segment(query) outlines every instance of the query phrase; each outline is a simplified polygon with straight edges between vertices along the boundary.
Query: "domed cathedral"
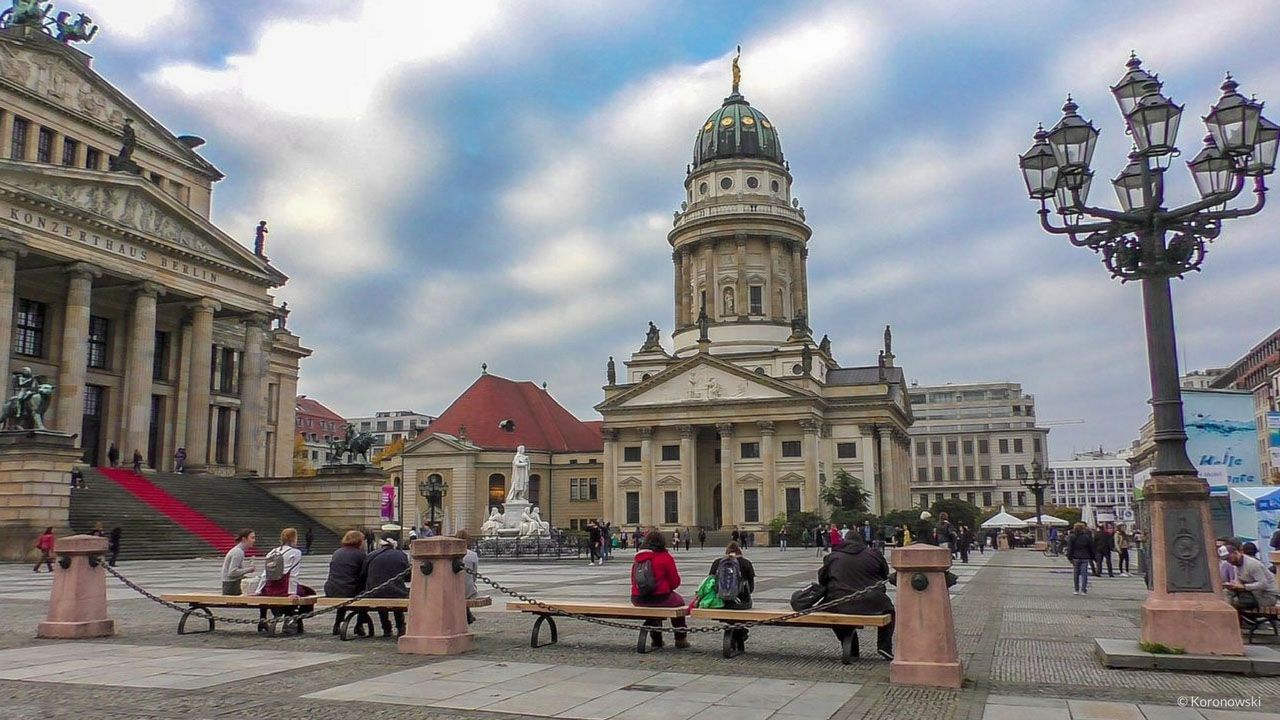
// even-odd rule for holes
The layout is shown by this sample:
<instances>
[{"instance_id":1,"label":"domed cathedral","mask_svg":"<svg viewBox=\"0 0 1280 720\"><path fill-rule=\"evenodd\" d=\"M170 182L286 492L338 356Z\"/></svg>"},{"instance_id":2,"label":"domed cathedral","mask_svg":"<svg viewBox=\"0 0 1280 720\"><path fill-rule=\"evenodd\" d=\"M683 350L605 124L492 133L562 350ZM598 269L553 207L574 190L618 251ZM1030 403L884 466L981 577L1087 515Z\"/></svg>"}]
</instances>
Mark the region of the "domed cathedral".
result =
<instances>
[{"instance_id":1,"label":"domed cathedral","mask_svg":"<svg viewBox=\"0 0 1280 720\"><path fill-rule=\"evenodd\" d=\"M826 335L816 342L808 321L807 262L812 231L792 190L793 179L774 123L739 92L738 58L734 59L732 92L698 129L684 184L686 194L668 235L674 267L674 326L671 352L662 345L661 330L651 321L643 345L629 357L620 376L610 357L604 401L596 407L604 418L603 501L607 519L626 525L764 530L776 515L823 511L820 491L841 469L861 481L875 512L910 507L908 428L913 422L902 370L894 364L889 327L876 365L841 368Z\"/></svg>"}]
</instances>

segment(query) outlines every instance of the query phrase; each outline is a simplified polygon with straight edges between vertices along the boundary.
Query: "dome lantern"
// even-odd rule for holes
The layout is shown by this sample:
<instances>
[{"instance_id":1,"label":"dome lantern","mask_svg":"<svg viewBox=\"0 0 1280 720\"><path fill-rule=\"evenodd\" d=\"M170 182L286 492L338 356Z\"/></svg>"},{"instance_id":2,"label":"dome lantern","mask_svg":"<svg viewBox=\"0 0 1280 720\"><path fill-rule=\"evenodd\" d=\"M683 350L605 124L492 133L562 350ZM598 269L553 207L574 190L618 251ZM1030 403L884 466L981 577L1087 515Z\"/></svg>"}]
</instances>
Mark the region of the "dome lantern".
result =
<instances>
[{"instance_id":1,"label":"dome lantern","mask_svg":"<svg viewBox=\"0 0 1280 720\"><path fill-rule=\"evenodd\" d=\"M777 130L764 114L752 107L739 90L741 75L738 62L740 51L740 46L732 64L732 93L723 100L723 105L710 115L699 130L695 142L693 168L697 168L704 163L723 158L757 158L783 164L784 160L779 141Z\"/></svg>"}]
</instances>

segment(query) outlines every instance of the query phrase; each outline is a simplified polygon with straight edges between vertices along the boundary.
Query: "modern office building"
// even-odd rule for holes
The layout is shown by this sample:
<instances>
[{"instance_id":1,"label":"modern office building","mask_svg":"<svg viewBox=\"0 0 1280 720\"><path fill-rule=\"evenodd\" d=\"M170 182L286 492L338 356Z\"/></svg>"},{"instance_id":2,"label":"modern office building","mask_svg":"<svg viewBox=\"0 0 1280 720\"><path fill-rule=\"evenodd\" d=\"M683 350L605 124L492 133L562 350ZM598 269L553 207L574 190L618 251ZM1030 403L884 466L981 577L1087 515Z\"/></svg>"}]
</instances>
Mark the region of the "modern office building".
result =
<instances>
[{"instance_id":1,"label":"modern office building","mask_svg":"<svg viewBox=\"0 0 1280 720\"><path fill-rule=\"evenodd\" d=\"M1071 460L1053 461L1048 464L1054 479L1053 487L1046 499L1053 504L1080 508L1089 505L1103 512L1132 507L1133 500L1133 482L1128 451L1106 452L1101 449L1074 454ZM1119 516L1124 513L1112 513Z\"/></svg>"},{"instance_id":2,"label":"modern office building","mask_svg":"<svg viewBox=\"0 0 1280 720\"><path fill-rule=\"evenodd\" d=\"M417 437L419 432L435 421L436 417L411 410L376 411L373 416L349 417L346 422L353 424L358 432L370 432L375 438L373 453L399 440L409 441Z\"/></svg>"}]
</instances>

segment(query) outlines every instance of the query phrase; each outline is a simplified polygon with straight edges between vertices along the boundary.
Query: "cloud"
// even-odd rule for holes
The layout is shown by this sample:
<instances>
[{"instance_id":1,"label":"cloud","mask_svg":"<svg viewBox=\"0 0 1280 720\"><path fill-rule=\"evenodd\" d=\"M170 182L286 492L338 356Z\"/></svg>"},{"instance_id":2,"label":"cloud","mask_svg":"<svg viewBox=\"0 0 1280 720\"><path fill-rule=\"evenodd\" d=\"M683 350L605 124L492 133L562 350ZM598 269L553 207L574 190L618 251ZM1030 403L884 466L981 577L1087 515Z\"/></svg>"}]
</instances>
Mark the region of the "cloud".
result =
<instances>
[{"instance_id":1,"label":"cloud","mask_svg":"<svg viewBox=\"0 0 1280 720\"><path fill-rule=\"evenodd\" d=\"M176 27L198 27L205 15L199 7L191 3L178 0L148 0L141 2L129 0L78 0L76 12L85 12L116 41L126 45L153 44L165 36L160 30ZM179 35L175 34L171 38L176 41Z\"/></svg>"}]
</instances>

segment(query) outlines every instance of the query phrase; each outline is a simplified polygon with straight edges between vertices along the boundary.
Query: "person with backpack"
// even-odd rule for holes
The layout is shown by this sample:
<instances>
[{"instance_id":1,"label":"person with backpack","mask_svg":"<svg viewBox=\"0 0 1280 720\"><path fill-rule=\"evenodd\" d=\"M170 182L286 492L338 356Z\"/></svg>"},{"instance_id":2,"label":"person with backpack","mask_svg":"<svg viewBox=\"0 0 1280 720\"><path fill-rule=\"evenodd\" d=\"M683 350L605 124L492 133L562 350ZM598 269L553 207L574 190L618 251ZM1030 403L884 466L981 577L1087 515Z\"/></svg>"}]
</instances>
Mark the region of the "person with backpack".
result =
<instances>
[{"instance_id":1,"label":"person with backpack","mask_svg":"<svg viewBox=\"0 0 1280 720\"><path fill-rule=\"evenodd\" d=\"M254 594L264 596L298 597L315 595L315 591L299 581L301 572L302 551L297 547L298 541L297 529L289 527L282 530L280 536L280 545L268 552L264 560L264 569Z\"/></svg>"},{"instance_id":2,"label":"person with backpack","mask_svg":"<svg viewBox=\"0 0 1280 720\"><path fill-rule=\"evenodd\" d=\"M883 555L871 548L855 533L843 544L838 546L824 560L818 575L818 583L826 587L825 600L828 601L866 591L863 595L835 606L827 611L845 614L890 614L890 622L885 626L877 628L877 653L886 660L893 660L894 606L883 586L869 592L868 589L889 578L889 566ZM851 628L832 628L842 644L850 634L857 631Z\"/></svg>"},{"instance_id":3,"label":"person with backpack","mask_svg":"<svg viewBox=\"0 0 1280 720\"><path fill-rule=\"evenodd\" d=\"M33 572L40 572L40 568L41 564L45 564L49 572L53 573L53 558L52 556L55 543L55 538L52 526L47 528L39 537L34 546L42 555L33 568Z\"/></svg>"},{"instance_id":4,"label":"person with backpack","mask_svg":"<svg viewBox=\"0 0 1280 720\"><path fill-rule=\"evenodd\" d=\"M636 607L684 607L687 601L676 591L681 582L675 561L667 550L663 534L654 530L645 535L635 556L631 570L631 602ZM675 635L675 647L681 649L691 647L686 633L678 631ZM661 632L652 632L651 637L654 648L664 645ZM684 629L687 621L682 617L672 619L672 627Z\"/></svg>"},{"instance_id":5,"label":"person with backpack","mask_svg":"<svg viewBox=\"0 0 1280 720\"><path fill-rule=\"evenodd\" d=\"M256 544L256 533L251 529L246 528L239 531L236 537L236 544L225 554L221 577L221 595L238 596L242 594L241 586L243 578L253 573L256 569L251 561L246 562L246 552Z\"/></svg>"},{"instance_id":6,"label":"person with backpack","mask_svg":"<svg viewBox=\"0 0 1280 720\"><path fill-rule=\"evenodd\" d=\"M340 546L331 557L328 574L323 589L326 597L345 598L355 597L362 589L364 584L363 567L366 556L363 533L356 530L350 530L343 535ZM347 609L337 609L331 634L337 635L341 633L341 627L348 613ZM363 635L361 623L357 621L356 635Z\"/></svg>"},{"instance_id":7,"label":"person with backpack","mask_svg":"<svg viewBox=\"0 0 1280 720\"><path fill-rule=\"evenodd\" d=\"M710 567L709 576L714 579L715 594L721 602L724 609L735 610L748 610L752 608L751 596L756 578L753 566L743 555L741 547L736 543L730 542L726 548L725 555L715 560ZM745 645L749 630L740 627L735 634L735 642L740 646Z\"/></svg>"},{"instance_id":8,"label":"person with backpack","mask_svg":"<svg viewBox=\"0 0 1280 720\"><path fill-rule=\"evenodd\" d=\"M382 537L379 548L366 556L363 566L364 586L362 592L369 593L367 597L388 598L409 598L409 589L405 582L410 568L410 562L407 553L399 549L395 538L388 533ZM388 612L384 610L379 610L379 619L384 637L391 637L391 624ZM394 614L396 630L396 637L403 635L405 630L405 611L395 610ZM379 590L373 590L390 581L387 586Z\"/></svg>"}]
</instances>

